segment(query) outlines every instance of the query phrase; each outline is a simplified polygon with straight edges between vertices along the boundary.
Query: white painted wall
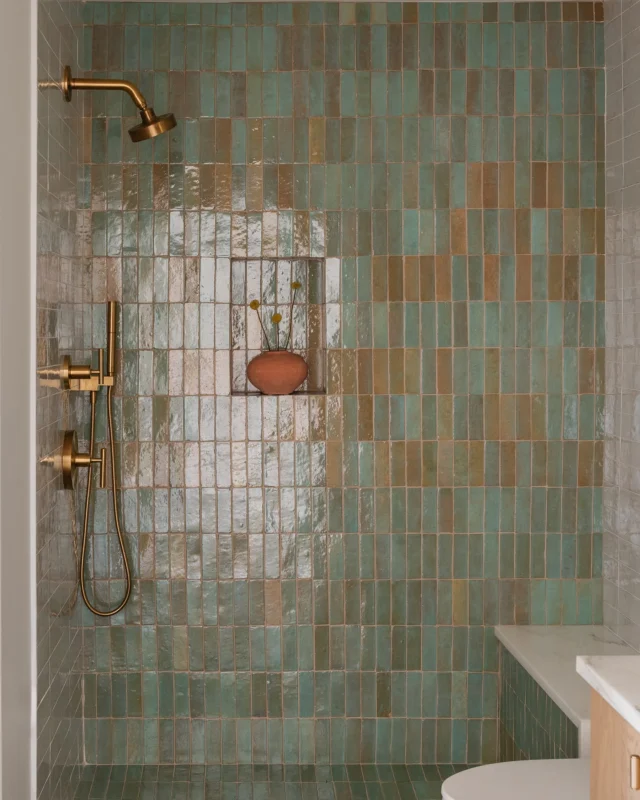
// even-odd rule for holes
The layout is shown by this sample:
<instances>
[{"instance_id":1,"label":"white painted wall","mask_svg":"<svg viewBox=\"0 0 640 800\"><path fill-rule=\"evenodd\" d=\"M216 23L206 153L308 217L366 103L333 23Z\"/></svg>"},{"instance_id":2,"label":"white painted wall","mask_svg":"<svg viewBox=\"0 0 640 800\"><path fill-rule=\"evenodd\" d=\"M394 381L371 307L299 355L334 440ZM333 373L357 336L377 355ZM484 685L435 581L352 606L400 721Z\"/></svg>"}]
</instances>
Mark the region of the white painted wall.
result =
<instances>
[{"instance_id":1,"label":"white painted wall","mask_svg":"<svg viewBox=\"0 0 640 800\"><path fill-rule=\"evenodd\" d=\"M35 440L34 372L35 238L35 5L33 0L12 0L3 4L0 28L0 73L3 77L5 118L0 126L0 799L5 800L27 800L35 797L34 755L35 737L35 699L33 574L35 569L35 536L33 527Z\"/></svg>"}]
</instances>

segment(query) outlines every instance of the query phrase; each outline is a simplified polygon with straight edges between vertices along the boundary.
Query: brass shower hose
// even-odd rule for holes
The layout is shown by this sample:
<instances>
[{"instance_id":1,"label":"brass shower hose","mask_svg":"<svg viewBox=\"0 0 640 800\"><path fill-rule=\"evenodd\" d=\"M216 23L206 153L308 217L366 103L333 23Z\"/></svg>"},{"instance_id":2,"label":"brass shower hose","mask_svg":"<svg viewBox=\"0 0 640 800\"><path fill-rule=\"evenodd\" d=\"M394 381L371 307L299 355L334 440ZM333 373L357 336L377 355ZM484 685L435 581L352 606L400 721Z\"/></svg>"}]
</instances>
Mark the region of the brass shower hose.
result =
<instances>
[{"instance_id":1,"label":"brass shower hose","mask_svg":"<svg viewBox=\"0 0 640 800\"><path fill-rule=\"evenodd\" d=\"M115 615L125 607L131 594L132 587L131 572L123 537L118 510L116 476L113 416L112 409L112 386L108 386L107 395L107 411L111 473L112 502L115 525L126 578L126 589L123 599L116 608L104 611L97 609L89 600L86 589L85 564L87 547L91 499L92 471L92 460L89 461L84 514L84 518L80 564L80 590L85 604L93 614L102 617L109 617ZM93 459L95 432L96 391L91 391L91 414L89 456Z\"/></svg>"}]
</instances>

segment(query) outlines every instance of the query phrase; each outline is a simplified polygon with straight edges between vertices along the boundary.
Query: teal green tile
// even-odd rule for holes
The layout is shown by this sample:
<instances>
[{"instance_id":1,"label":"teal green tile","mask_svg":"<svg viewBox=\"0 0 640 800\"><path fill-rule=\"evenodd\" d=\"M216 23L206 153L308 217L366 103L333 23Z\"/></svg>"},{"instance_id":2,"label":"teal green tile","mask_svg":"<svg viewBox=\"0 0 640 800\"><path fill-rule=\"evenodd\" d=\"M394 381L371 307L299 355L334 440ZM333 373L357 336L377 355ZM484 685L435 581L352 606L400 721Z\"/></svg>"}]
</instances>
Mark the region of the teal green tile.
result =
<instances>
[{"instance_id":1,"label":"teal green tile","mask_svg":"<svg viewBox=\"0 0 640 800\"><path fill-rule=\"evenodd\" d=\"M141 588L142 642L98 632L98 667L133 669L123 707L121 679L106 711L127 726L132 761L266 759L266 735L283 738L274 753L294 765L300 758L479 761L496 735L495 645L484 639L482 626L512 615L510 593L500 589L496 576L533 579L522 605L533 624L600 619L598 585L602 542L590 532L601 525L601 494L577 485L577 442L602 437L602 398L578 393L577 347L603 346L603 303L596 303L596 261L593 255L578 255L579 284L558 286L548 254L566 255L564 209L603 207L604 177L594 149L603 107L602 71L580 74L574 68L602 63L601 24L561 21L561 6L113 5L112 23L123 27L120 51L112 52L128 71L142 70L142 86L158 107L178 107L184 101L185 118L169 138L136 150L122 139L122 98L95 99L92 162L84 177L85 207L93 201L92 232L95 256L120 259L226 256L241 246L228 209L200 211L193 196L213 194L198 166L231 160L233 223L243 225L249 171L245 168L253 126L262 117L260 160L264 209L279 208L279 165L292 164L293 210L278 213L278 242L281 254L304 248L293 213L312 210L313 247L343 258L342 378L371 396L375 442L356 442L359 396L341 396L340 428L343 485L332 487L327 509L320 482L311 490L311 463L294 478L296 531L363 537L359 560L327 584L319 570L316 607L307 588L297 597L291 568L303 575L306 561L285 567L291 576L278 582L285 628L264 628L264 593L232 578L230 554L217 567L208 544L203 595L197 580L170 587L168 529L231 528L231 491L190 488L128 490L123 498L128 530L154 531L156 581ZM130 444L145 429L158 445L197 442L210 422L196 421L197 405L174 396L169 403L171 356L165 302L181 303L190 278L171 300L167 275L155 286L155 352L136 349L144 325L125 308L124 403L115 410L119 434ZM517 440L514 451L516 488L500 487L502 444L485 440L480 468L485 486L468 487L474 468L470 446L484 441L493 358L483 348L496 348L501 392L534 395L530 421L518 406L514 423L541 426L547 439ZM422 396L375 388L371 356L351 348L420 347ZM404 669L441 669L461 683L454 693L454 720L435 721L436 684L423 681L421 744L413 733ZM515 208L466 208L471 192L483 192L470 168L481 162L515 162ZM298 723L298 684L266 696L262 671L317 668L312 727ZM196 677L201 669L254 669L254 682L235 684L224 727L198 727L202 712L220 715L220 690ZM562 164L563 208L531 208L531 160ZM452 444L438 441L436 347L452 347ZM394 671L390 701L395 717L379 720L375 731L360 700L377 665ZM405 264L402 306L380 295L378 263L370 256L419 255L423 260ZM454 612L450 578L468 581L469 621L473 627L442 631L436 648L435 628L380 630L375 625L448 625ZM389 467L388 440L405 444L410 486L372 489ZM404 570L379 591L398 563L380 537L423 531L422 554L407 551ZM154 299L154 286L123 261L124 298L131 309ZM110 759L124 752L111 724L88 728L88 750ZM175 707L155 730L145 723L159 712L155 671L175 678ZM514 236L518 224L530 229L532 296L519 284L523 243ZM549 24L562 30L564 70L545 62ZM152 162L156 171L170 164L167 206L154 207ZM101 175L96 168L101 162L137 169L137 214L119 166ZM311 166L308 117L327 117ZM455 487L438 486L437 453L451 459ZM284 703L290 725L249 726ZM438 555L433 531L455 531L453 552ZM213 118L232 120L228 157ZM405 576L418 564L425 581L416 598ZM165 70L206 71L185 77L185 98ZM458 242L453 224L461 224L451 210L464 210L467 242ZM96 531L107 531L106 504L98 498ZM498 298L493 295L496 277L484 255L500 256ZM302 51L294 54L293 28L310 20L312 29L301 28ZM189 349L208 341L184 322ZM216 445L229 441L228 422L217 421ZM404 16L404 53L394 51L396 30ZM152 405L137 410L137 395L157 394ZM106 542L96 539L94 558L107 561ZM269 580L278 580L272 551L265 562ZM189 635L169 636L172 626L189 623ZM346 724L338 717L348 710L365 715ZM106 207L100 206L100 183L107 181ZM188 745L184 720L194 713ZM354 678L340 685L345 663ZM144 683L136 689L136 671L142 666ZM416 386L413 374L403 374L407 388ZM441 271L450 268L451 294ZM314 571L321 562L321 550L314 554ZM259 212L246 219L260 226Z\"/></svg>"}]
</instances>

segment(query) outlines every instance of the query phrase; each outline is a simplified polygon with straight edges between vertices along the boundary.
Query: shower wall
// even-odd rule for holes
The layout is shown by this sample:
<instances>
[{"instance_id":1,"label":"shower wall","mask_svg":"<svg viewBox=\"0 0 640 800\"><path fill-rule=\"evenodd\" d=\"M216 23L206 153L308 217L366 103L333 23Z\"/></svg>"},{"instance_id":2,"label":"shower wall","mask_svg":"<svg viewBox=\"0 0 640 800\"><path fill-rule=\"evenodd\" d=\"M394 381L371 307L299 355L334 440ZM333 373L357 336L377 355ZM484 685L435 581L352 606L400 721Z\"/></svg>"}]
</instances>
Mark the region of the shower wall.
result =
<instances>
[{"instance_id":1,"label":"shower wall","mask_svg":"<svg viewBox=\"0 0 640 800\"><path fill-rule=\"evenodd\" d=\"M37 676L38 684L37 770L38 798L69 798L82 760L82 632L73 617L77 568L74 547L75 494L63 490L61 478L49 466L37 465L36 508ZM58 90L42 89L38 93L37 120L37 210L36 341L38 368L57 367L63 354L70 354L75 362L80 364L90 341L90 243L87 213L78 211L78 179L82 162L82 99L66 104ZM37 41L38 80L58 82L65 63L77 70L82 17L81 3L41 0L38 4ZM39 461L59 450L62 430L75 429L82 433L87 411L81 399L53 388L39 386L36 398L36 457Z\"/></svg>"},{"instance_id":2,"label":"shower wall","mask_svg":"<svg viewBox=\"0 0 640 800\"><path fill-rule=\"evenodd\" d=\"M606 417L604 513L604 622L636 650L640 650L640 591L638 587L640 568L640 549L638 537L638 512L640 505L638 432L639 376L637 353L640 336L637 326L638 303L636 288L638 246L636 233L640 196L637 167L640 154L639 136L640 132L638 79L640 75L637 46L640 42L640 4L629 2L605 3L606 15L607 114L606 125L607 194L606 245L607 269L606 294L607 365L606 376Z\"/></svg>"},{"instance_id":3,"label":"shower wall","mask_svg":"<svg viewBox=\"0 0 640 800\"><path fill-rule=\"evenodd\" d=\"M136 79L159 113L171 109L180 121L175 132L135 147L125 135L135 116L127 97L94 94L84 200L91 213L94 303L115 297L122 303L117 414L125 526L137 582L126 611L109 621L82 615L87 656L84 701L86 758L96 763L476 763L497 758L497 653L494 624L601 623L601 513L604 387L604 99L602 4L590 3L313 3L89 3L84 7L90 74ZM231 258L326 257L328 394L270 399L230 395L229 311ZM92 560L100 602L121 596L122 574L105 497L97 500ZM94 344L102 344L103 324L97 315Z\"/></svg>"}]
</instances>

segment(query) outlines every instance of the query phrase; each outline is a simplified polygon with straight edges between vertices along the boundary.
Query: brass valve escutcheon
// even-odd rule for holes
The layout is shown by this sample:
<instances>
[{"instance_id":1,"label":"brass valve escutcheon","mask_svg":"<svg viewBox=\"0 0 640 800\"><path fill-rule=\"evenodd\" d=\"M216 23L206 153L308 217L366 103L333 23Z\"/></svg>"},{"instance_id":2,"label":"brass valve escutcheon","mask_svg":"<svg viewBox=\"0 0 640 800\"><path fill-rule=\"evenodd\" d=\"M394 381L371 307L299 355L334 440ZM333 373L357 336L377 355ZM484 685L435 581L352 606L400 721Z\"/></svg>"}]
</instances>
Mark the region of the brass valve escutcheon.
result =
<instances>
[{"instance_id":1,"label":"brass valve escutcheon","mask_svg":"<svg viewBox=\"0 0 640 800\"><path fill-rule=\"evenodd\" d=\"M64 435L60 460L60 467L63 478L63 486L67 489L72 489L74 485L75 472L78 467L89 467L92 463L100 464L100 481L99 485L101 489L106 488L106 448L101 448L99 458L92 457L87 453L80 453L77 449L77 435L75 431L66 431Z\"/></svg>"}]
</instances>

